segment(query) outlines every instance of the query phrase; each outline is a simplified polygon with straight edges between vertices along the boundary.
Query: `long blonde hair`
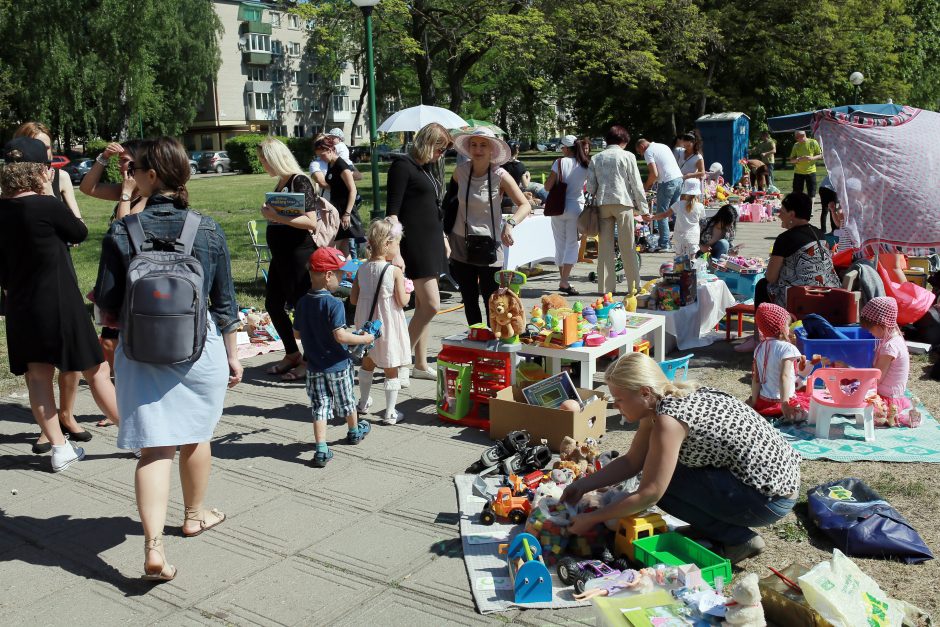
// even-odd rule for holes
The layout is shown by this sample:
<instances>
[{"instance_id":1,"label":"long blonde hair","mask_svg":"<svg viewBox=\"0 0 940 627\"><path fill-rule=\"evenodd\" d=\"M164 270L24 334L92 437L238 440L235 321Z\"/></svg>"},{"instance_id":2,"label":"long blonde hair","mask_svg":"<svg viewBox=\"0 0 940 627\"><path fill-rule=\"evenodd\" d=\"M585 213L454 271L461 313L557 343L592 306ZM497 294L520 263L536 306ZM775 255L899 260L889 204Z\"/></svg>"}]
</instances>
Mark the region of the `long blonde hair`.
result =
<instances>
[{"instance_id":1,"label":"long blonde hair","mask_svg":"<svg viewBox=\"0 0 940 627\"><path fill-rule=\"evenodd\" d=\"M413 145L410 150L410 154L414 160L422 164L428 163L434 159L434 149L439 148L447 149L454 143L451 135L441 124L432 122L421 128L415 136Z\"/></svg>"},{"instance_id":2,"label":"long blonde hair","mask_svg":"<svg viewBox=\"0 0 940 627\"><path fill-rule=\"evenodd\" d=\"M665 375L660 367L654 360L642 353L632 352L621 357L608 367L605 373L605 382L616 387L636 392L643 387L648 387L659 397L669 396L684 397L692 393L700 387L696 381L670 381Z\"/></svg>"},{"instance_id":3,"label":"long blonde hair","mask_svg":"<svg viewBox=\"0 0 940 627\"><path fill-rule=\"evenodd\" d=\"M259 157L263 157L265 161L276 176L283 177L297 174L305 175L305 173L299 165L293 154L285 144L274 137L267 137L257 146L257 150Z\"/></svg>"}]
</instances>

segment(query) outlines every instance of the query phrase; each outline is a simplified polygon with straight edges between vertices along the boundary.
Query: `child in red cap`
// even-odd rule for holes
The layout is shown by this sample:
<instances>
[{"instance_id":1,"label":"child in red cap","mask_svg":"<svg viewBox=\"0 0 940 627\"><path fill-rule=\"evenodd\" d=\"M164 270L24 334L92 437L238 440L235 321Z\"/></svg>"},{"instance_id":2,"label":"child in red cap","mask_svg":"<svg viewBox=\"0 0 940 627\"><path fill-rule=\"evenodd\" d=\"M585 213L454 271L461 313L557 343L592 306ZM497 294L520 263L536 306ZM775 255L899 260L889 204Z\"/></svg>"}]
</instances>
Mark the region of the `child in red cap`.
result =
<instances>
[{"instance_id":1,"label":"child in red cap","mask_svg":"<svg viewBox=\"0 0 940 627\"><path fill-rule=\"evenodd\" d=\"M772 303L761 303L756 310L755 321L761 341L755 350L752 365L752 391L749 404L761 415L771 417L781 416L788 421L799 422L808 418L809 396L803 391L796 390L797 368L806 362L801 353L789 340L789 325L792 317L784 308Z\"/></svg>"},{"instance_id":2,"label":"child in red cap","mask_svg":"<svg viewBox=\"0 0 940 627\"><path fill-rule=\"evenodd\" d=\"M354 389L354 377L352 361L345 345L372 343L375 338L369 334L355 334L346 328L345 310L342 301L332 295L339 285L340 271L346 260L339 250L329 247L316 249L309 259L311 290L300 299L295 307L294 334L302 342L307 362L306 390L311 402L316 449L312 464L316 468L323 468L333 456L325 441L326 422L331 416L345 418L348 427L347 444L358 444L371 430L369 423L358 419Z\"/></svg>"},{"instance_id":3,"label":"child in red cap","mask_svg":"<svg viewBox=\"0 0 940 627\"><path fill-rule=\"evenodd\" d=\"M877 394L869 400L873 403L875 426L884 427L904 426L915 428L920 425L921 417L910 398L905 396L910 370L910 361L907 346L897 324L898 308L897 301L891 297L875 297L868 301L861 313L860 325L871 332L874 337L880 340L876 349L873 367L879 369L882 373L877 386Z\"/></svg>"}]
</instances>

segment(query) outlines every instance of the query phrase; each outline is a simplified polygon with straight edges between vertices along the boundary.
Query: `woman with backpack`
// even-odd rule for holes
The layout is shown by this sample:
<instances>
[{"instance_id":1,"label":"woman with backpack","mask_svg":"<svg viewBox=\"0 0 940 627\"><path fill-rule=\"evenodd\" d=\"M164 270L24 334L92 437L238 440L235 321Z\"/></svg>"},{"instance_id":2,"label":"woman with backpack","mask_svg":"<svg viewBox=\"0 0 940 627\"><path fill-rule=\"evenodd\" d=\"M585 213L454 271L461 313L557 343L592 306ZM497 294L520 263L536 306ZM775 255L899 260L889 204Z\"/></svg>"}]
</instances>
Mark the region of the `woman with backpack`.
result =
<instances>
[{"instance_id":1,"label":"woman with backpack","mask_svg":"<svg viewBox=\"0 0 940 627\"><path fill-rule=\"evenodd\" d=\"M145 537L144 579L163 582L174 578L177 570L167 562L162 539L168 505L170 474L177 447L185 513L181 529L183 537L192 537L225 521L224 513L203 507L211 466L210 440L221 415L226 388L240 382L243 371L237 355L236 336L239 321L226 236L214 219L190 211L186 184L190 175L188 156L179 141L164 136L145 147L128 167L142 196L148 199L145 210L113 223L103 241L94 300L106 318L122 321L121 339L115 351L115 372L118 406L121 413L117 444L122 449L142 449L135 475L137 503ZM160 300L161 307L174 308L184 302L182 290L175 292L169 286L180 285L179 272L195 267L201 268L202 284L192 297L200 302L195 315L183 316L156 339L153 333L137 333L151 318L138 302L145 297ZM127 271L146 257L166 255L176 261L166 264L160 283L147 284L145 292L137 291L144 279ZM187 345L192 354L182 361L159 360L153 356L171 346ZM134 252L136 244L142 244L139 254Z\"/></svg>"},{"instance_id":2,"label":"woman with backpack","mask_svg":"<svg viewBox=\"0 0 940 627\"><path fill-rule=\"evenodd\" d=\"M266 236L271 258L266 284L265 307L277 332L284 344L285 356L265 372L271 375L280 375L284 381L304 380L306 369L302 354L299 349L287 309L292 309L298 301L311 287L307 264L310 256L317 248L311 233L318 228L317 215L318 198L313 183L303 171L286 145L275 138L269 136L258 145L257 153L263 167L270 176L278 179L274 192L304 193L306 214L287 219L265 204L261 213L268 221Z\"/></svg>"}]
</instances>

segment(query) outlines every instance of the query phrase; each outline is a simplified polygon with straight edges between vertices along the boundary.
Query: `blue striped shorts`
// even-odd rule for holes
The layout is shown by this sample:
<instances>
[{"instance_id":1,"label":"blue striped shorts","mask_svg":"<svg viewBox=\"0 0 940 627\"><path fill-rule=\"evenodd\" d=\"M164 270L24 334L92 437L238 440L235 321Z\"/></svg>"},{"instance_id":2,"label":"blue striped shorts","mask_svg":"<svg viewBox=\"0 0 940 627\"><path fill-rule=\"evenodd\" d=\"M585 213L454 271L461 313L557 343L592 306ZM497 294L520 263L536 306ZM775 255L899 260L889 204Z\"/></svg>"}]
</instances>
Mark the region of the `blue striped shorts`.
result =
<instances>
[{"instance_id":1,"label":"blue striped shorts","mask_svg":"<svg viewBox=\"0 0 940 627\"><path fill-rule=\"evenodd\" d=\"M356 411L356 400L354 392L354 373L353 366L351 362L346 369L340 371L328 373L306 371L306 391L310 399L312 416L315 421L326 421L332 416L339 418L343 418Z\"/></svg>"}]
</instances>

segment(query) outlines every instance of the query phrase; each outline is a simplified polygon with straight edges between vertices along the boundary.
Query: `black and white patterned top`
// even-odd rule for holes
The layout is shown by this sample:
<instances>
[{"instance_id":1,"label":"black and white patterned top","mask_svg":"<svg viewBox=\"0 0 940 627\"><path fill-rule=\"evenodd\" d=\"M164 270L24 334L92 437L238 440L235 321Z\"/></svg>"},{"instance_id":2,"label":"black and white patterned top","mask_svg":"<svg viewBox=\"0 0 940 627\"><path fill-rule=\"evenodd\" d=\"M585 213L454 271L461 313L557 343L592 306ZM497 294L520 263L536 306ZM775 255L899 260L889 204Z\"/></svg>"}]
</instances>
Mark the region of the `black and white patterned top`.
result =
<instances>
[{"instance_id":1,"label":"black and white patterned top","mask_svg":"<svg viewBox=\"0 0 940 627\"><path fill-rule=\"evenodd\" d=\"M801 457L769 422L740 400L722 391L703 387L684 397L665 396L657 405L657 414L670 416L688 425L689 432L680 449L678 462L688 467L711 467L727 469L739 480L768 496L790 496L799 489Z\"/></svg>"}]
</instances>

